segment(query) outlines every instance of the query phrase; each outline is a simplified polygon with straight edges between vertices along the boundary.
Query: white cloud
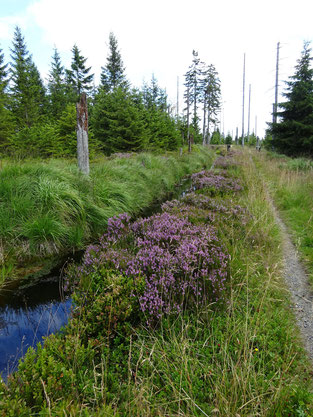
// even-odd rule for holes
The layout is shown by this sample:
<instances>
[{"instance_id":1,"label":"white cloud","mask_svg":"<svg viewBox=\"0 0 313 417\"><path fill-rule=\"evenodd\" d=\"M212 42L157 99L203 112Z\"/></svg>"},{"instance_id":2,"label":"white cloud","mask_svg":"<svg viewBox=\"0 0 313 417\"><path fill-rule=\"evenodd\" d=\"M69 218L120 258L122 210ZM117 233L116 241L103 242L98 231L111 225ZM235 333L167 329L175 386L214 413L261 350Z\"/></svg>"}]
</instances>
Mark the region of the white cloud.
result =
<instances>
[{"instance_id":1,"label":"white cloud","mask_svg":"<svg viewBox=\"0 0 313 417\"><path fill-rule=\"evenodd\" d=\"M0 20L0 34L1 42L6 41L11 41L13 34L15 25L16 26L17 25L25 29L27 25L27 18L24 14L19 16L13 16L1 17Z\"/></svg>"}]
</instances>

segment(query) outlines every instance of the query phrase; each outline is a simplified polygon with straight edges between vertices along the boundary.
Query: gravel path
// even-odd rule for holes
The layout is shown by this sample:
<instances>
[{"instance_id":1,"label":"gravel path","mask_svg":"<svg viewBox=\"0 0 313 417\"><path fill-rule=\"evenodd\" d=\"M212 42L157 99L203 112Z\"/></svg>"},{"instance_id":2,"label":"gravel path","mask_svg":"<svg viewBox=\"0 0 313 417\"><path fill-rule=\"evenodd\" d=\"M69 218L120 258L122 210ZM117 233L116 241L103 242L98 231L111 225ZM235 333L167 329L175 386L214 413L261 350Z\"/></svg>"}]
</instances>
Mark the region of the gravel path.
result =
<instances>
[{"instance_id":1,"label":"gravel path","mask_svg":"<svg viewBox=\"0 0 313 417\"><path fill-rule=\"evenodd\" d=\"M313 292L308 283L308 277L302 265L300 264L295 246L292 243L285 225L281 219L273 203L272 203L274 214L282 232L284 263L284 277L290 291L292 300L292 308L295 314L297 321L303 340L306 349L312 362L313 362Z\"/></svg>"}]
</instances>

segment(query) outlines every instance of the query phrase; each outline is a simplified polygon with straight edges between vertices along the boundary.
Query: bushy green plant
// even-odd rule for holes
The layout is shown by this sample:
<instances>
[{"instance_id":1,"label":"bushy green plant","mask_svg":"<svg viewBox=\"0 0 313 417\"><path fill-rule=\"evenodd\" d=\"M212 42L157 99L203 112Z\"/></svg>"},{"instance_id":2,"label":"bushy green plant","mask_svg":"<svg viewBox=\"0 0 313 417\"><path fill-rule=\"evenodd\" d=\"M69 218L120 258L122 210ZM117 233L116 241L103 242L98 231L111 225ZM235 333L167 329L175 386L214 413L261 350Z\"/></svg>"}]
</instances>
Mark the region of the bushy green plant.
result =
<instances>
[{"instance_id":1,"label":"bushy green plant","mask_svg":"<svg viewBox=\"0 0 313 417\"><path fill-rule=\"evenodd\" d=\"M105 153L109 155L114 152L137 151L144 149L147 144L147 137L145 123L142 116L132 98L129 92L120 87L113 90L110 94L104 91L100 91L93 109L92 115L91 126L96 138L101 144L101 146Z\"/></svg>"},{"instance_id":2,"label":"bushy green plant","mask_svg":"<svg viewBox=\"0 0 313 417\"><path fill-rule=\"evenodd\" d=\"M105 265L94 268L93 273L79 273L74 265L68 271L67 280L76 282L79 275L79 282L73 296L73 300L77 313L74 312L72 321L70 325L73 329L80 326L80 339L87 343L89 339L94 339L96 345L103 343L103 340L110 340L118 334L127 336L132 326L137 325L142 317L138 300L144 289L144 279L142 277L137 280L135 286L132 278L112 270L107 269Z\"/></svg>"},{"instance_id":3,"label":"bushy green plant","mask_svg":"<svg viewBox=\"0 0 313 417\"><path fill-rule=\"evenodd\" d=\"M43 121L30 127L26 127L18 131L11 136L7 148L12 155L22 159L31 157L40 157L44 158L53 157L75 157L77 153L76 118L76 109L74 104L68 104L62 113L60 118L51 122ZM92 131L89 131L88 137L89 141L89 152L92 157L99 148L99 145L94 138Z\"/></svg>"},{"instance_id":4,"label":"bushy green plant","mask_svg":"<svg viewBox=\"0 0 313 417\"><path fill-rule=\"evenodd\" d=\"M54 254L71 249L80 248L89 241L105 232L107 221L110 217L126 211L132 215L138 215L143 209L148 207L157 199L165 196L183 176L210 164L213 158L212 152L205 149L198 151L196 146L192 154L186 153L181 157L174 153L163 156L150 154L124 155L108 159L101 157L91 165L91 173L88 178L78 171L76 164L60 160L15 162L8 163L0 170L0 239L2 239L2 250L5 257L14 252L14 257L21 260L31 256L42 256Z\"/></svg>"},{"instance_id":5,"label":"bushy green plant","mask_svg":"<svg viewBox=\"0 0 313 417\"><path fill-rule=\"evenodd\" d=\"M284 168L295 171L306 171L313 170L313 161L308 159L302 158L298 158L294 159L290 159L284 166Z\"/></svg>"}]
</instances>

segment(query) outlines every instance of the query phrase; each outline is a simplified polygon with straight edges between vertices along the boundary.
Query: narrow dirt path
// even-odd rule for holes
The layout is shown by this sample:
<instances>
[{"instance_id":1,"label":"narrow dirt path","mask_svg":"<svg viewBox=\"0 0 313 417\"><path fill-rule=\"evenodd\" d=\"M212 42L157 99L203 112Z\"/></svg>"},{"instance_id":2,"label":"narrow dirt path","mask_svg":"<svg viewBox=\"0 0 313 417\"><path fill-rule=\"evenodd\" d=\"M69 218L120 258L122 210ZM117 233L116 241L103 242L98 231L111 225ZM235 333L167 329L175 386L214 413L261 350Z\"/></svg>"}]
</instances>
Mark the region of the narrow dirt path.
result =
<instances>
[{"instance_id":1,"label":"narrow dirt path","mask_svg":"<svg viewBox=\"0 0 313 417\"><path fill-rule=\"evenodd\" d=\"M283 255L283 277L289 289L291 297L291 308L294 312L296 319L304 345L304 346L313 365L313 291L308 281L308 277L304 268L299 260L296 248L292 242L290 235L286 226L281 218L268 189L267 189L266 180L264 184L266 191L267 199L272 209L275 219L281 230ZM250 159L253 163L255 165L250 154Z\"/></svg>"},{"instance_id":2,"label":"narrow dirt path","mask_svg":"<svg viewBox=\"0 0 313 417\"><path fill-rule=\"evenodd\" d=\"M291 307L295 314L300 331L303 339L304 345L312 362L313 362L313 292L308 283L308 278L306 273L298 258L297 251L291 240L286 226L280 217L278 212L271 198L269 198L277 222L281 229L282 236L284 263L284 277L291 294L292 303Z\"/></svg>"}]
</instances>

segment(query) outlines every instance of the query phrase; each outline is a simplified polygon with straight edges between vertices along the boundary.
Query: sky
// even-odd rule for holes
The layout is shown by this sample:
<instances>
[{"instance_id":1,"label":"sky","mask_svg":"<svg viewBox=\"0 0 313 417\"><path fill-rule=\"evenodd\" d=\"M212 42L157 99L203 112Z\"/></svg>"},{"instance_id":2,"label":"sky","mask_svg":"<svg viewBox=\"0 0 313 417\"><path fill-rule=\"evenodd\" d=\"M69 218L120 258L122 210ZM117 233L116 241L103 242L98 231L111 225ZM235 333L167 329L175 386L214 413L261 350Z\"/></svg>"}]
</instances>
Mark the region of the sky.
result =
<instances>
[{"instance_id":1,"label":"sky","mask_svg":"<svg viewBox=\"0 0 313 417\"><path fill-rule=\"evenodd\" d=\"M220 115L220 127L223 132L235 135L237 127L242 132L243 86L243 60L246 55L245 98L245 133L248 127L249 84L251 87L250 114L250 131L263 138L267 124L271 119L272 106L274 101L277 43L280 42L279 77L279 94L284 91L285 82L294 72L294 68L301 55L304 41L313 41L312 11L313 7L312 0L298 0L294 3L283 0L217 0L213 2L209 0L110 0L0 0L0 45L5 55L6 62L10 61L10 55L15 25L20 27L28 48L43 78L47 79L54 47L58 49L64 66L69 68L71 61L71 49L76 43L91 69L98 84L101 66L105 66L109 50L108 45L109 33L114 32L126 70L126 76L134 87L140 87L154 75L160 87L165 88L176 113L177 93L177 80L179 80L179 113L183 110L184 75L192 61L192 51L197 50L200 60L215 66L221 80L222 96L222 109Z\"/></svg>"}]
</instances>

